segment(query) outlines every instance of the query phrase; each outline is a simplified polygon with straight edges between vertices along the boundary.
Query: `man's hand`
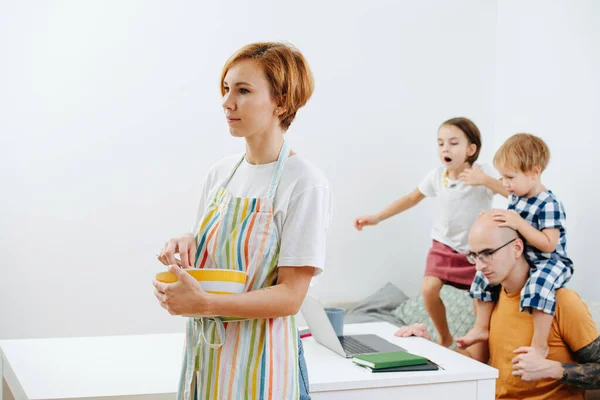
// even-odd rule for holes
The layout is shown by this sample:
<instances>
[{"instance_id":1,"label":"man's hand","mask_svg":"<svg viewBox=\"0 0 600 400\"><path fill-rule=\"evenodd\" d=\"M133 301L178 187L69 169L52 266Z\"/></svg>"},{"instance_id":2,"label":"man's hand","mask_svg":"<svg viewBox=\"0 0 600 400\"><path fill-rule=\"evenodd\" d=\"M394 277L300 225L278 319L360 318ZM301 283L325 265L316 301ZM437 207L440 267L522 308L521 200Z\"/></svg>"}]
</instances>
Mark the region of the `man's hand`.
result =
<instances>
[{"instance_id":1,"label":"man's hand","mask_svg":"<svg viewBox=\"0 0 600 400\"><path fill-rule=\"evenodd\" d=\"M408 337L413 336L422 337L428 340L431 340L430 334L428 333L426 325L422 323L418 323L408 326L404 326L398 329L394 336L403 337Z\"/></svg>"},{"instance_id":2,"label":"man's hand","mask_svg":"<svg viewBox=\"0 0 600 400\"><path fill-rule=\"evenodd\" d=\"M532 347L520 347L513 352L518 355L513 358L513 369L512 376L520 376L521 380L526 381L535 381L543 379L559 379L563 376L561 372L562 367L559 362L545 359L539 351Z\"/></svg>"}]
</instances>

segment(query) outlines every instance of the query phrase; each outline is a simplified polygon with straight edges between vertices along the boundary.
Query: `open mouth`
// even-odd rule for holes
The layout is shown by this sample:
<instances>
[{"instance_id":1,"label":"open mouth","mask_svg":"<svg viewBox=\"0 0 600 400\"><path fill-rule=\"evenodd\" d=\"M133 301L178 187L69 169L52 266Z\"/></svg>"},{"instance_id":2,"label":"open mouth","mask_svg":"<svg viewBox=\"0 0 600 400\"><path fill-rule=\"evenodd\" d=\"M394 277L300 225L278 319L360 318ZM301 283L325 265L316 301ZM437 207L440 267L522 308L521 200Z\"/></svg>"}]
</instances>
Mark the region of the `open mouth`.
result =
<instances>
[{"instance_id":1,"label":"open mouth","mask_svg":"<svg viewBox=\"0 0 600 400\"><path fill-rule=\"evenodd\" d=\"M452 160L451 158L446 156L445 158L444 156L444 161L448 163L452 161Z\"/></svg>"}]
</instances>

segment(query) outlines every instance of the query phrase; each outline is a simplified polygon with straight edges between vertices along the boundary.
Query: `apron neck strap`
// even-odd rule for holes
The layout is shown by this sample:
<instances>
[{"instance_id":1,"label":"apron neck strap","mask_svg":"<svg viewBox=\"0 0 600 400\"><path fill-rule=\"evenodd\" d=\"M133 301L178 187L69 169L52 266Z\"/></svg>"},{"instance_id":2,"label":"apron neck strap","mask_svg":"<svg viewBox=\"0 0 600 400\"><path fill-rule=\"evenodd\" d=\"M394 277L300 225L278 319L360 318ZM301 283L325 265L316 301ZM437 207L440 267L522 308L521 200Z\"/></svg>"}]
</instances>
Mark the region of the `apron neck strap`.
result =
<instances>
[{"instance_id":1,"label":"apron neck strap","mask_svg":"<svg viewBox=\"0 0 600 400\"><path fill-rule=\"evenodd\" d=\"M221 187L225 188L229 183L236 171L244 160L245 158L245 153L241 158L235 165L227 177L223 182L221 186Z\"/></svg>"},{"instance_id":2,"label":"apron neck strap","mask_svg":"<svg viewBox=\"0 0 600 400\"><path fill-rule=\"evenodd\" d=\"M268 194L268 198L274 198L275 194L281 178L283 171L285 163L289 157L290 150L288 145L286 141L284 140L278 159L275 169L269 188Z\"/></svg>"}]
</instances>

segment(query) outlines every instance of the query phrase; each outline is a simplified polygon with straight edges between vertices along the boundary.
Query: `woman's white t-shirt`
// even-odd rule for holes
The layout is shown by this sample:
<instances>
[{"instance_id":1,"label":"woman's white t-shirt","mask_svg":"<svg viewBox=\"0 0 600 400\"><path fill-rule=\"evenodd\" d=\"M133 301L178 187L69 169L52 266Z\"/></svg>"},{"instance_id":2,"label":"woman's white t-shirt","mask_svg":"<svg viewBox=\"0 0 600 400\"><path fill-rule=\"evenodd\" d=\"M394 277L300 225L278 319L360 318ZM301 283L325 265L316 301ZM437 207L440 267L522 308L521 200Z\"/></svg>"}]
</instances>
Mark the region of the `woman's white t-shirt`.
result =
<instances>
[{"instance_id":1,"label":"woman's white t-shirt","mask_svg":"<svg viewBox=\"0 0 600 400\"><path fill-rule=\"evenodd\" d=\"M332 215L332 198L328 181L320 170L301 155L296 154L287 158L274 200L274 221L281 237L278 266L290 267L315 266L315 276L324 270L326 241L326 235ZM266 197L276 166L276 162L258 165L250 164L244 159L225 189L233 196L248 198ZM241 155L226 158L211 167L203 187L196 218L191 233L196 234L203 217L206 206L240 159Z\"/></svg>"},{"instance_id":2,"label":"woman's white t-shirt","mask_svg":"<svg viewBox=\"0 0 600 400\"><path fill-rule=\"evenodd\" d=\"M455 181L448 179L448 186L444 186L442 176L446 168L442 165L432 170L420 184L418 188L421 193L427 197L437 197L437 214L432 231L432 239L450 247L461 254L469 252L468 239L468 233L472 224L482 211L491 209L494 192L485 186L467 186L460 180ZM475 163L475 167L480 167L485 174L494 177L498 174L488 165Z\"/></svg>"}]
</instances>

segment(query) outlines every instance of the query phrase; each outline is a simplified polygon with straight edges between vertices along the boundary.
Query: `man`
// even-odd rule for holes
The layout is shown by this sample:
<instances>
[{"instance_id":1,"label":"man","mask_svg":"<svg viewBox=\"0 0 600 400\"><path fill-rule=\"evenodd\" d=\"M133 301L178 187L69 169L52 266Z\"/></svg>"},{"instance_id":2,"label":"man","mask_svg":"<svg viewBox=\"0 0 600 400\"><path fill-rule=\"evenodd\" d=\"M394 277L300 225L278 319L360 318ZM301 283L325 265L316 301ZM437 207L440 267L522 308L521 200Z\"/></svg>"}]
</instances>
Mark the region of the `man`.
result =
<instances>
[{"instance_id":1,"label":"man","mask_svg":"<svg viewBox=\"0 0 600 400\"><path fill-rule=\"evenodd\" d=\"M586 306L576 293L566 288L559 289L556 294L557 299L556 310L548 342L549 354L546 358L529 346L533 333L533 320L529 313L521 312L519 308L520 293L528 278L530 267L523 255L524 244L515 231L509 228L501 228L492 220L490 212L485 212L477 219L469 232L469 244L472 257L476 258L476 267L492 285L501 285L499 299L492 314L489 341L474 344L461 352L479 361L487 363L500 371L496 384L496 398L501 399L584 399L584 389L600 389L600 339L598 331ZM429 336L423 323L401 328L395 335L402 336Z\"/></svg>"}]
</instances>

